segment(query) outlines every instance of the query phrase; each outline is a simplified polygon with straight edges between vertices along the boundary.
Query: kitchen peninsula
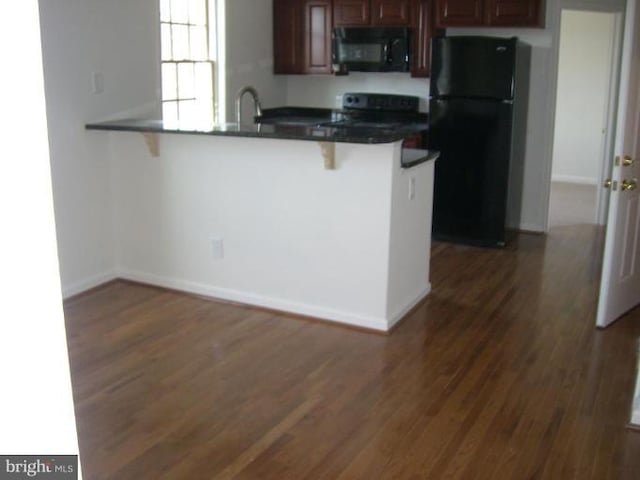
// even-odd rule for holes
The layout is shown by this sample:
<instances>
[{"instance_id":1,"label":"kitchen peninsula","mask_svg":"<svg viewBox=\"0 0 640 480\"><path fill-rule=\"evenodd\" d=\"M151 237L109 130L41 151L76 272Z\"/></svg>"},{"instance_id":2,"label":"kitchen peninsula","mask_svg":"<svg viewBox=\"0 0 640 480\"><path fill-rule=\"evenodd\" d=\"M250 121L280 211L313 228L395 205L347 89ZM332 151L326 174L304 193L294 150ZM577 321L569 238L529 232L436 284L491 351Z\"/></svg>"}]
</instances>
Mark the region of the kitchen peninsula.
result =
<instances>
[{"instance_id":1,"label":"kitchen peninsula","mask_svg":"<svg viewBox=\"0 0 640 480\"><path fill-rule=\"evenodd\" d=\"M430 291L429 275L434 152L402 149L403 139L415 132L407 128L368 130L342 128L297 122L211 125L202 128L140 119L88 124L87 130L119 131L110 133L110 160L116 164L113 187L117 277L381 331L387 331ZM146 135L148 149L139 133Z\"/></svg>"}]
</instances>

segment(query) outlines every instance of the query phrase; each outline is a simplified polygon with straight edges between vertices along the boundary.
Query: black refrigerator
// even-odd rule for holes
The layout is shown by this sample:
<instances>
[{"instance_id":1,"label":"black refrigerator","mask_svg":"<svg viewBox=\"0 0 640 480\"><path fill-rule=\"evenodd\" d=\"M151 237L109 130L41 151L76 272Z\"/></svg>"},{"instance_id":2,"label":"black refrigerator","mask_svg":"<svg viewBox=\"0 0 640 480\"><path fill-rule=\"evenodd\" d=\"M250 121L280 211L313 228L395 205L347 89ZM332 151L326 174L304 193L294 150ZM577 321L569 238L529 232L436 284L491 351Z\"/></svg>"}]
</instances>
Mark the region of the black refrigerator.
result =
<instances>
[{"instance_id":1,"label":"black refrigerator","mask_svg":"<svg viewBox=\"0 0 640 480\"><path fill-rule=\"evenodd\" d=\"M509 227L518 228L522 193L522 181L526 127L530 49L515 38L502 38L469 36L435 37L432 44L432 64L430 85L428 146L441 152L435 168L433 224L433 236L436 240L480 246L499 247L507 244Z\"/></svg>"}]
</instances>

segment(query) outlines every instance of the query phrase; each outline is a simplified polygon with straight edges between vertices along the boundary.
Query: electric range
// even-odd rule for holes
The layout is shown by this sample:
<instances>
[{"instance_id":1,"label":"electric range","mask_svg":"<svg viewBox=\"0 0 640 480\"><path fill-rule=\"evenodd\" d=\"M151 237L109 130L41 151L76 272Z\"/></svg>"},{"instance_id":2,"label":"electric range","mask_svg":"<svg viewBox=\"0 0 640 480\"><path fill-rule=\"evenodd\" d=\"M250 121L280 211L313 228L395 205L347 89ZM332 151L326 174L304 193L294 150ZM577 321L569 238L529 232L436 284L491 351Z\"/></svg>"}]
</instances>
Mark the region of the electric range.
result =
<instances>
[{"instance_id":1,"label":"electric range","mask_svg":"<svg viewBox=\"0 0 640 480\"><path fill-rule=\"evenodd\" d=\"M419 113L419 98L414 96L371 93L345 93L342 97L342 110L337 112L335 120L322 123L321 126L353 128L372 128L391 129L403 127L409 124L426 122L426 116Z\"/></svg>"}]
</instances>

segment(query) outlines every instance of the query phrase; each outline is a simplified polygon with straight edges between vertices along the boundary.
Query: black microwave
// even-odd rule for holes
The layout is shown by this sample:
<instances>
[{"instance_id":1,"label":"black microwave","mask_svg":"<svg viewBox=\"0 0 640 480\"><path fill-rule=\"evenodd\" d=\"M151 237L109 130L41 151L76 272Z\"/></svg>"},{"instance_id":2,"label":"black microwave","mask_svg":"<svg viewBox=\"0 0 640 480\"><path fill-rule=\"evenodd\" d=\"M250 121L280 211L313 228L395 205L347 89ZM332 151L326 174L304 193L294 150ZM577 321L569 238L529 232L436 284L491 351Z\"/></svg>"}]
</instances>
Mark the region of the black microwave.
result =
<instances>
[{"instance_id":1,"label":"black microwave","mask_svg":"<svg viewBox=\"0 0 640 480\"><path fill-rule=\"evenodd\" d=\"M409 39L410 33L409 28L389 27L335 27L332 32L332 60L334 72L339 73L348 73L348 71L381 72L406 72L410 70L409 47L410 43Z\"/></svg>"}]
</instances>

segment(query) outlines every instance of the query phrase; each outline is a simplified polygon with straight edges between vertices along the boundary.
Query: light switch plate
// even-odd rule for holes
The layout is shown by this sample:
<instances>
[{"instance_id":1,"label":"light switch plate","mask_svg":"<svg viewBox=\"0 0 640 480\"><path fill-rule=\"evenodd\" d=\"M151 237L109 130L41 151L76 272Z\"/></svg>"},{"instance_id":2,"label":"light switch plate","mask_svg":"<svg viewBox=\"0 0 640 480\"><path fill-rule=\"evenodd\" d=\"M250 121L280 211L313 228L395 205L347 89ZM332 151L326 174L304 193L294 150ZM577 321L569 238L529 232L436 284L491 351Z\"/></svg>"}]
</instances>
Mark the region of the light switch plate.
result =
<instances>
[{"instance_id":1,"label":"light switch plate","mask_svg":"<svg viewBox=\"0 0 640 480\"><path fill-rule=\"evenodd\" d=\"M92 72L91 76L92 88L92 92L95 94L100 94L104 92L104 78L102 73L98 72Z\"/></svg>"}]
</instances>

